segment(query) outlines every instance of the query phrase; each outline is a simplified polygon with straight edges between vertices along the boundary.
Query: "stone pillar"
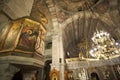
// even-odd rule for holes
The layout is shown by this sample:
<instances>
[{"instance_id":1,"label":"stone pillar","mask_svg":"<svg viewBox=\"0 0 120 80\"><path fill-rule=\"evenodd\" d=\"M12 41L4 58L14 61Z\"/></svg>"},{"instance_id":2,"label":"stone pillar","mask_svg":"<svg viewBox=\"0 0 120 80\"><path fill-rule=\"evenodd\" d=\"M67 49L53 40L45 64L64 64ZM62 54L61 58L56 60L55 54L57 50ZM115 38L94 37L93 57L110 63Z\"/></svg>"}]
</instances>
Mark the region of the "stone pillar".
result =
<instances>
[{"instance_id":1,"label":"stone pillar","mask_svg":"<svg viewBox=\"0 0 120 80\"><path fill-rule=\"evenodd\" d=\"M52 37L52 59L51 70L54 69L58 70L59 72L60 70L60 74L59 77L60 75L60 80L64 80L64 55L63 48L62 33L60 23L58 22L57 13L58 9L54 3L53 0L46 0L46 2L48 6L50 13L51 11L53 25L54 33L53 32L54 35Z\"/></svg>"},{"instance_id":2,"label":"stone pillar","mask_svg":"<svg viewBox=\"0 0 120 80\"><path fill-rule=\"evenodd\" d=\"M59 33L59 35L53 36L53 40L52 53L52 62L51 66L53 70L54 68L58 70L59 72L60 70L60 80L64 80L64 66L65 68L64 59L64 55L63 48L62 37Z\"/></svg>"},{"instance_id":3,"label":"stone pillar","mask_svg":"<svg viewBox=\"0 0 120 80\"><path fill-rule=\"evenodd\" d=\"M60 62L59 64L60 60L60 55L59 50L60 52L59 47L59 37L60 36L56 35L54 37L53 35L52 44L52 60L51 69L55 69L54 68L58 70L59 70L59 68Z\"/></svg>"},{"instance_id":4,"label":"stone pillar","mask_svg":"<svg viewBox=\"0 0 120 80\"><path fill-rule=\"evenodd\" d=\"M36 80L36 75L35 77L36 71L26 71L28 72L24 72L23 75L23 80Z\"/></svg>"},{"instance_id":5,"label":"stone pillar","mask_svg":"<svg viewBox=\"0 0 120 80\"><path fill-rule=\"evenodd\" d=\"M58 70L59 72L59 68L60 62L59 64L60 56L60 52L59 45L60 47L59 43L60 39L59 36L60 38L59 33L59 23L57 17L56 11L56 7L53 1L54 0L46 0L46 2L48 6L50 12L52 16L53 28L54 32L52 38L52 59L51 70L54 69Z\"/></svg>"},{"instance_id":6,"label":"stone pillar","mask_svg":"<svg viewBox=\"0 0 120 80\"><path fill-rule=\"evenodd\" d=\"M60 62L60 80L64 80L65 65L64 55L63 46L63 39L61 38L63 38L62 34L62 30L60 26L60 34L59 39L60 37L59 43L60 47L59 45L60 52L59 50L60 58L61 61Z\"/></svg>"},{"instance_id":7,"label":"stone pillar","mask_svg":"<svg viewBox=\"0 0 120 80\"><path fill-rule=\"evenodd\" d=\"M1 64L0 67L0 80L12 80L13 77L15 73L19 71L19 69L9 64Z\"/></svg>"},{"instance_id":8,"label":"stone pillar","mask_svg":"<svg viewBox=\"0 0 120 80\"><path fill-rule=\"evenodd\" d=\"M62 35L61 31L62 32L60 28L59 29L59 33L58 31L59 34L54 35L52 41L53 45L52 43L52 66L51 66L53 70L54 68L57 69L59 72L60 70L60 80L64 80L64 66L65 68L64 64L65 66L64 61L64 57L63 46Z\"/></svg>"}]
</instances>

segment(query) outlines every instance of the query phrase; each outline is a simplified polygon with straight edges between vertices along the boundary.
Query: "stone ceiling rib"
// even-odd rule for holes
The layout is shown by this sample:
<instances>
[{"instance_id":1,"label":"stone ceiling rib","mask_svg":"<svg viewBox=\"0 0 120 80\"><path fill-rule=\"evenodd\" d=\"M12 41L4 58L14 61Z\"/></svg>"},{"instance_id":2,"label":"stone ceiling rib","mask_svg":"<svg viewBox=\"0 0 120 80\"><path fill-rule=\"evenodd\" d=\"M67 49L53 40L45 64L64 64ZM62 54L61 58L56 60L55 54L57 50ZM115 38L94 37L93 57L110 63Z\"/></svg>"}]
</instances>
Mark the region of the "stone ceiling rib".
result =
<instances>
[{"instance_id":1,"label":"stone ceiling rib","mask_svg":"<svg viewBox=\"0 0 120 80\"><path fill-rule=\"evenodd\" d=\"M93 20L91 16L89 19L89 26L87 38L89 39L90 38L90 34L92 29L92 24Z\"/></svg>"},{"instance_id":2,"label":"stone ceiling rib","mask_svg":"<svg viewBox=\"0 0 120 80\"><path fill-rule=\"evenodd\" d=\"M84 21L82 18L79 18L79 22L78 29L79 30L78 35L79 33L78 37L79 39L83 37L84 29L84 23L83 25Z\"/></svg>"},{"instance_id":3,"label":"stone ceiling rib","mask_svg":"<svg viewBox=\"0 0 120 80\"><path fill-rule=\"evenodd\" d=\"M71 27L72 35L71 33L72 38L72 42L74 45L76 40L75 39L75 34L74 36L75 32L74 28L75 26L73 21L72 20Z\"/></svg>"},{"instance_id":4,"label":"stone ceiling rib","mask_svg":"<svg viewBox=\"0 0 120 80\"><path fill-rule=\"evenodd\" d=\"M79 33L78 35L79 29L78 30L79 22L79 18L76 20L74 20L74 26L75 24L74 28L75 32L74 33L76 41L77 39L78 41L78 37Z\"/></svg>"}]
</instances>

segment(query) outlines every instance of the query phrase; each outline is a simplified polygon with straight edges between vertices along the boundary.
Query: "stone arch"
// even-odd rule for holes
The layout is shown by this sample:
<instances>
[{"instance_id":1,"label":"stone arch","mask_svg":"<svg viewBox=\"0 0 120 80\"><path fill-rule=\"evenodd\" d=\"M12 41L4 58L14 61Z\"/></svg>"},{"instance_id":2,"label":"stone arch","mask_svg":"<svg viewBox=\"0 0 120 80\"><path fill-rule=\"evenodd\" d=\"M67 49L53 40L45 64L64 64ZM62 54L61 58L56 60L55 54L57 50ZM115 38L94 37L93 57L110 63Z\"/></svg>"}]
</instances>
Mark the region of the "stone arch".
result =
<instances>
[{"instance_id":1,"label":"stone arch","mask_svg":"<svg viewBox=\"0 0 120 80\"><path fill-rule=\"evenodd\" d=\"M73 15L64 21L61 25L62 29L66 29L64 28L68 26L66 25L70 23L74 20L77 20L79 18L84 18L85 15L85 18L89 18L92 17L90 18L96 19L97 18L110 26L114 26L114 24L110 19L110 22L106 20L109 20L109 16L108 18L109 14L106 14L102 16L95 12L91 13L91 11L82 11L84 12L79 12Z\"/></svg>"}]
</instances>

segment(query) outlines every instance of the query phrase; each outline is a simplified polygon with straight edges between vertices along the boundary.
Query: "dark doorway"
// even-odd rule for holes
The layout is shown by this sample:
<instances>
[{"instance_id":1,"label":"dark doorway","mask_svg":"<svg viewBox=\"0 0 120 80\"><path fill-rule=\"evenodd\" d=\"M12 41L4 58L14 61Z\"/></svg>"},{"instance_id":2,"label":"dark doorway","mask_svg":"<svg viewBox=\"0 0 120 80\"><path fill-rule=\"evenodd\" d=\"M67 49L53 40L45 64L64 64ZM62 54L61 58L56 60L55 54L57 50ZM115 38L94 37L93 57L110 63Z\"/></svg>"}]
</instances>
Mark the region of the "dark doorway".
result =
<instances>
[{"instance_id":1,"label":"dark doorway","mask_svg":"<svg viewBox=\"0 0 120 80\"><path fill-rule=\"evenodd\" d=\"M98 73L93 72L92 74L91 72L91 80L99 80L99 78L97 74Z\"/></svg>"},{"instance_id":2,"label":"dark doorway","mask_svg":"<svg viewBox=\"0 0 120 80\"><path fill-rule=\"evenodd\" d=\"M44 70L44 80L50 80L50 75L49 77L51 66L49 65L53 62L51 60L47 60L45 63Z\"/></svg>"},{"instance_id":3,"label":"dark doorway","mask_svg":"<svg viewBox=\"0 0 120 80\"><path fill-rule=\"evenodd\" d=\"M12 80L23 80L23 76L21 71L17 72L13 77Z\"/></svg>"}]
</instances>

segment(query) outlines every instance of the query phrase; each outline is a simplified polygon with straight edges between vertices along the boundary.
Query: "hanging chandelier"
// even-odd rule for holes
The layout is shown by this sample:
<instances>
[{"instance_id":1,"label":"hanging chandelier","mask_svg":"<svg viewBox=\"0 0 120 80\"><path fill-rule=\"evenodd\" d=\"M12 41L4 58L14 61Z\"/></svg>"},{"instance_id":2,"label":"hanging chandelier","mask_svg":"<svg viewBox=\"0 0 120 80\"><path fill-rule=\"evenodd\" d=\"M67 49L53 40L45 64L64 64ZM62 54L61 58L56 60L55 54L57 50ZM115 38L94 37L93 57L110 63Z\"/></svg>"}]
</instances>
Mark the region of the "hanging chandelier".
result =
<instances>
[{"instance_id":1,"label":"hanging chandelier","mask_svg":"<svg viewBox=\"0 0 120 80\"><path fill-rule=\"evenodd\" d=\"M120 51L120 45L117 41L116 43L115 41L110 35L110 34L104 31L98 31L94 33L92 38L93 44L92 43L92 48L89 52L92 57L99 58L99 59L102 58L107 58L111 57L115 55L119 55Z\"/></svg>"}]
</instances>

